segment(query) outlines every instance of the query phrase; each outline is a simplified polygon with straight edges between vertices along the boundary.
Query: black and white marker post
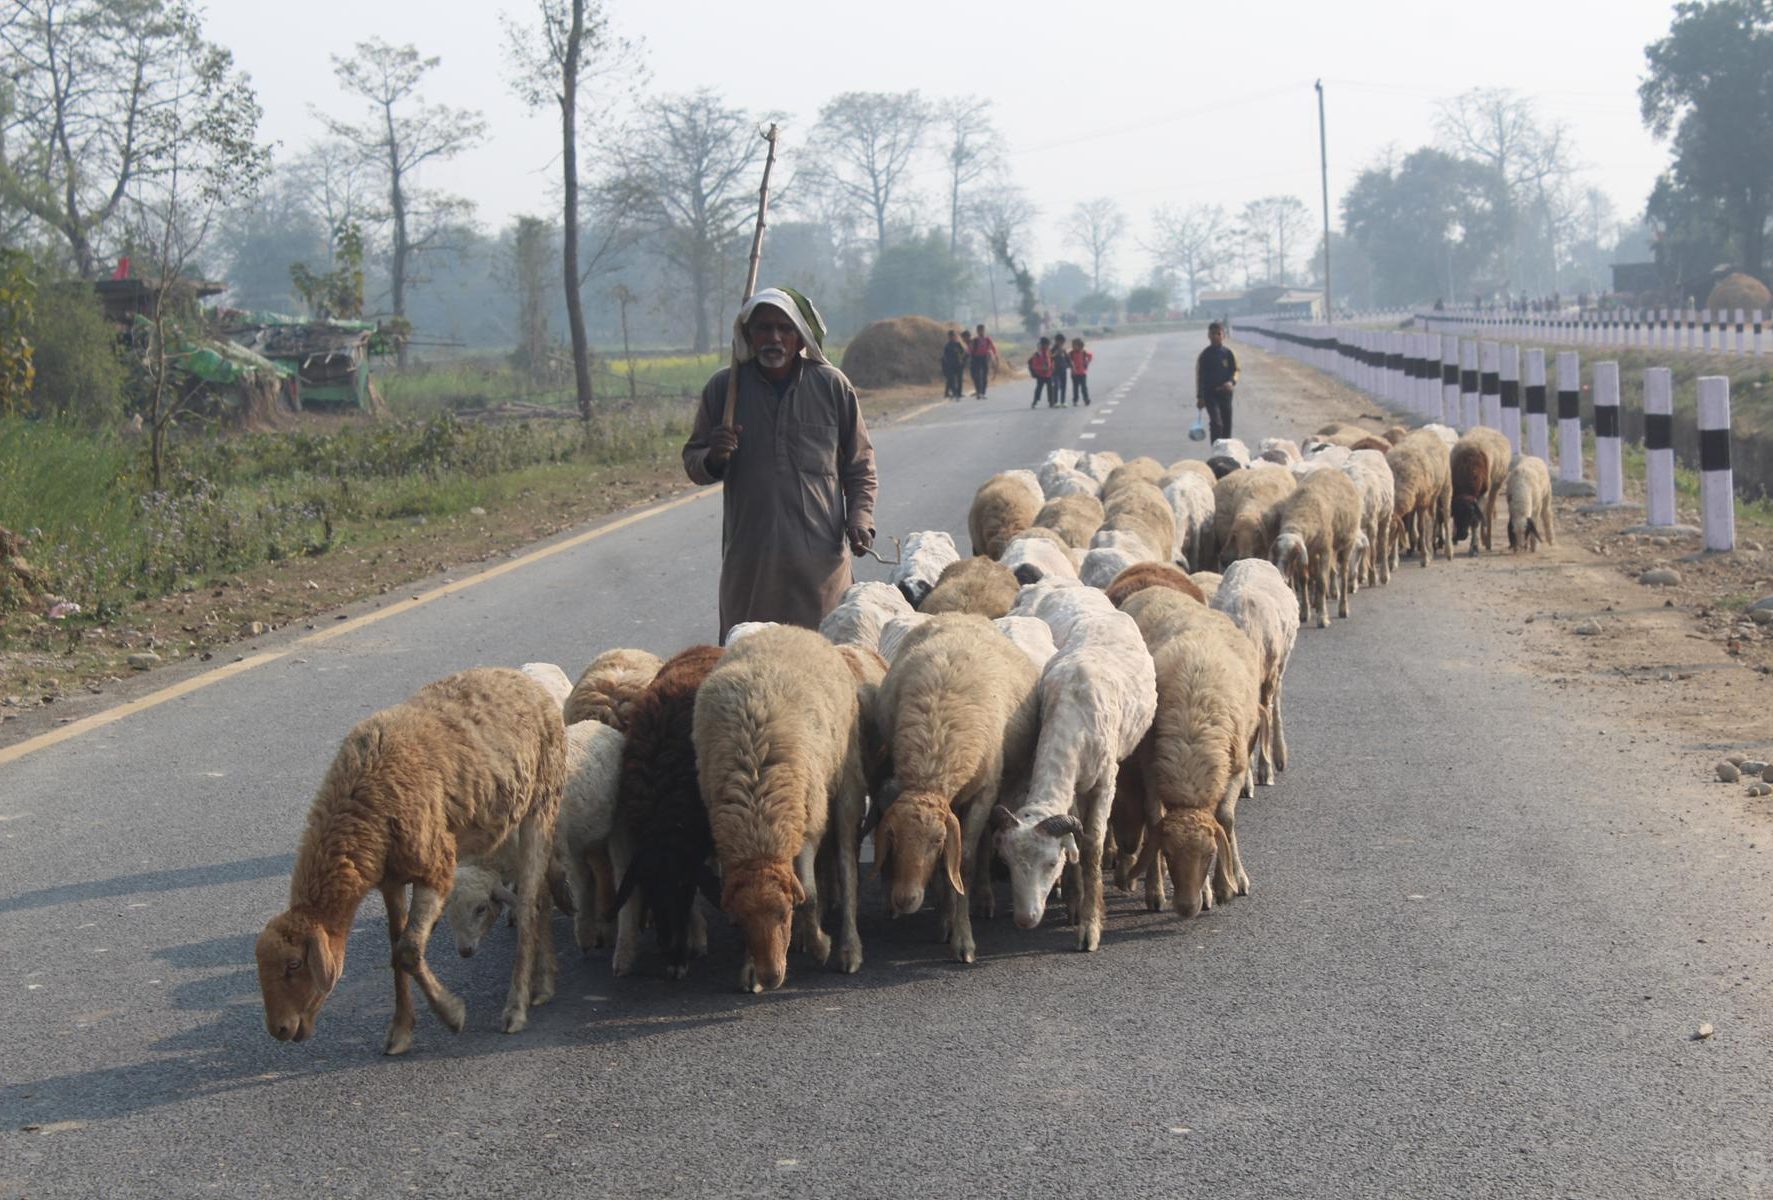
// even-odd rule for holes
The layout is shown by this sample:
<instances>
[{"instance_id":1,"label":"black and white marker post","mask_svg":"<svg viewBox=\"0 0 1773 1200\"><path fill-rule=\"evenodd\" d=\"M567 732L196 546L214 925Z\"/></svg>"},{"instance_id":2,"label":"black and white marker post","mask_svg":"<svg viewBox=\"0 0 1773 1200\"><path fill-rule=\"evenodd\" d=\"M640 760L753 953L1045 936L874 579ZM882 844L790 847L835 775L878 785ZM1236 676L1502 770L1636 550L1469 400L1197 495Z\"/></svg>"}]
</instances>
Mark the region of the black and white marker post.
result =
<instances>
[{"instance_id":1,"label":"black and white marker post","mask_svg":"<svg viewBox=\"0 0 1773 1200\"><path fill-rule=\"evenodd\" d=\"M1557 375L1558 422L1560 446L1560 479L1567 482L1580 482L1583 478L1580 418L1580 370L1578 353L1573 351L1559 351L1556 359Z\"/></svg>"},{"instance_id":2,"label":"black and white marker post","mask_svg":"<svg viewBox=\"0 0 1773 1200\"><path fill-rule=\"evenodd\" d=\"M1593 364L1593 403L1595 434L1595 477L1598 503L1602 505L1617 505L1623 503L1619 368L1617 361L1604 361Z\"/></svg>"},{"instance_id":3,"label":"black and white marker post","mask_svg":"<svg viewBox=\"0 0 1773 1200\"><path fill-rule=\"evenodd\" d=\"M1676 520L1672 401L1672 371L1667 368L1647 368L1643 378L1644 414L1644 443L1646 455L1646 525L1653 527L1673 526Z\"/></svg>"},{"instance_id":4,"label":"black and white marker post","mask_svg":"<svg viewBox=\"0 0 1773 1200\"><path fill-rule=\"evenodd\" d=\"M1521 413L1520 380L1521 354L1518 345L1511 343L1503 345L1501 353L1500 388L1500 428L1508 439L1512 452L1518 454L1521 450Z\"/></svg>"},{"instance_id":5,"label":"black and white marker post","mask_svg":"<svg viewBox=\"0 0 1773 1200\"><path fill-rule=\"evenodd\" d=\"M1459 416L1460 388L1460 339L1454 335L1441 335L1442 361L1442 383L1440 421L1450 427L1457 427Z\"/></svg>"},{"instance_id":6,"label":"black and white marker post","mask_svg":"<svg viewBox=\"0 0 1773 1200\"><path fill-rule=\"evenodd\" d=\"M1461 339L1460 348L1460 409L1455 428L1462 432L1477 425L1480 419L1480 376L1478 368L1478 342L1470 339Z\"/></svg>"},{"instance_id":7,"label":"black and white marker post","mask_svg":"<svg viewBox=\"0 0 1773 1200\"><path fill-rule=\"evenodd\" d=\"M1532 347L1525 352L1525 415L1527 446L1526 453L1539 458L1550 468L1545 360L1545 350Z\"/></svg>"},{"instance_id":8,"label":"black and white marker post","mask_svg":"<svg viewBox=\"0 0 1773 1200\"><path fill-rule=\"evenodd\" d=\"M1499 430L1501 426L1500 397L1500 343L1484 340L1480 345L1480 422L1486 427Z\"/></svg>"},{"instance_id":9,"label":"black and white marker post","mask_svg":"<svg viewBox=\"0 0 1773 1200\"><path fill-rule=\"evenodd\" d=\"M1730 411L1729 380L1728 376L1703 376L1698 379L1698 419L1700 443L1701 490L1704 544L1707 551L1730 551L1734 549L1734 503L1733 476L1730 459Z\"/></svg>"}]
</instances>

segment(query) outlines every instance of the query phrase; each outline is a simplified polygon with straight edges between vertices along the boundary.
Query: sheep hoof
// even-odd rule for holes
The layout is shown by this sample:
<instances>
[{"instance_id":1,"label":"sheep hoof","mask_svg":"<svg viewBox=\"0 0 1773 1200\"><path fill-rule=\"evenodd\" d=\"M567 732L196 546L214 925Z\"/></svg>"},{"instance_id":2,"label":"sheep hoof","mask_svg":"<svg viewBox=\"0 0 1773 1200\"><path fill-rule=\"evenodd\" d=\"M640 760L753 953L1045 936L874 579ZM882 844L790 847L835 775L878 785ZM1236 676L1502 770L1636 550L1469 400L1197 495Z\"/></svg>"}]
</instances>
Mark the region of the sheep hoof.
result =
<instances>
[{"instance_id":1,"label":"sheep hoof","mask_svg":"<svg viewBox=\"0 0 1773 1200\"><path fill-rule=\"evenodd\" d=\"M862 964L863 958L860 944L847 944L838 957L837 969L844 974L854 974L858 972Z\"/></svg>"},{"instance_id":2,"label":"sheep hoof","mask_svg":"<svg viewBox=\"0 0 1773 1200\"><path fill-rule=\"evenodd\" d=\"M410 1026L403 1027L396 1025L389 1028L384 1048L385 1056L399 1056L408 1052L412 1045L412 1030Z\"/></svg>"},{"instance_id":3,"label":"sheep hoof","mask_svg":"<svg viewBox=\"0 0 1773 1200\"><path fill-rule=\"evenodd\" d=\"M667 979L676 980L682 980L688 976L688 965L683 963L676 964L668 963L664 969L664 974Z\"/></svg>"},{"instance_id":4,"label":"sheep hoof","mask_svg":"<svg viewBox=\"0 0 1773 1200\"><path fill-rule=\"evenodd\" d=\"M527 1006L508 1006L504 1014L503 1021L503 1032L507 1034L515 1034L523 1031L527 1027L528 1015Z\"/></svg>"},{"instance_id":5,"label":"sheep hoof","mask_svg":"<svg viewBox=\"0 0 1773 1200\"><path fill-rule=\"evenodd\" d=\"M1101 932L1099 924L1091 921L1080 928L1076 945L1081 952L1092 953L1099 949Z\"/></svg>"},{"instance_id":6,"label":"sheep hoof","mask_svg":"<svg viewBox=\"0 0 1773 1200\"><path fill-rule=\"evenodd\" d=\"M831 938L822 931L817 931L815 936L809 937L806 952L816 964L823 965L829 960L832 946Z\"/></svg>"},{"instance_id":7,"label":"sheep hoof","mask_svg":"<svg viewBox=\"0 0 1773 1200\"><path fill-rule=\"evenodd\" d=\"M440 999L434 1008L439 1018L452 1033L459 1033L465 1028L467 1011L465 1002L452 994Z\"/></svg>"},{"instance_id":8,"label":"sheep hoof","mask_svg":"<svg viewBox=\"0 0 1773 1200\"><path fill-rule=\"evenodd\" d=\"M555 997L555 985L553 981L549 981L532 990L529 1002L531 1006L545 1005Z\"/></svg>"},{"instance_id":9,"label":"sheep hoof","mask_svg":"<svg viewBox=\"0 0 1773 1200\"><path fill-rule=\"evenodd\" d=\"M970 941L954 945L953 950L953 956L955 961L965 964L972 964L976 962L976 945Z\"/></svg>"},{"instance_id":10,"label":"sheep hoof","mask_svg":"<svg viewBox=\"0 0 1773 1200\"><path fill-rule=\"evenodd\" d=\"M415 973L420 961L420 955L417 947L413 942L403 939L394 946L392 958L392 964L395 969L411 974Z\"/></svg>"},{"instance_id":11,"label":"sheep hoof","mask_svg":"<svg viewBox=\"0 0 1773 1200\"><path fill-rule=\"evenodd\" d=\"M742 968L739 979L740 991L751 994L760 994L764 989L756 974L755 968L752 964L748 963Z\"/></svg>"}]
</instances>

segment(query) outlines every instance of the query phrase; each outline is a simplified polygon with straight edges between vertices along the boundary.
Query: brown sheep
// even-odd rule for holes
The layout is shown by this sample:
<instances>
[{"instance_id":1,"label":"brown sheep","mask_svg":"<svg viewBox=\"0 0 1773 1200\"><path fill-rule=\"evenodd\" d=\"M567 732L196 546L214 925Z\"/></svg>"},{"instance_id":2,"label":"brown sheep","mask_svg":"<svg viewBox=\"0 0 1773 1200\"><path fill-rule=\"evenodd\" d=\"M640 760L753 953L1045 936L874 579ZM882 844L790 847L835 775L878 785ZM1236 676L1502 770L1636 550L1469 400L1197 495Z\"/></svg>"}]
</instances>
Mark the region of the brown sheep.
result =
<instances>
[{"instance_id":1,"label":"brown sheep","mask_svg":"<svg viewBox=\"0 0 1773 1200\"><path fill-rule=\"evenodd\" d=\"M1180 568L1168 563L1143 562L1135 564L1120 572L1104 590L1109 600L1118 608L1123 607L1126 600L1144 588L1159 587L1175 590L1205 604L1206 598L1199 586Z\"/></svg>"},{"instance_id":2,"label":"brown sheep","mask_svg":"<svg viewBox=\"0 0 1773 1200\"><path fill-rule=\"evenodd\" d=\"M1053 529L1062 537L1067 545L1074 549L1087 549L1091 538L1106 518L1104 507L1096 497L1079 494L1070 494L1052 498L1036 514L1034 525Z\"/></svg>"},{"instance_id":3,"label":"brown sheep","mask_svg":"<svg viewBox=\"0 0 1773 1200\"><path fill-rule=\"evenodd\" d=\"M1011 568L988 557L977 556L955 562L944 569L934 588L919 608L921 613L968 612L994 619L1007 615L1014 603L1020 584Z\"/></svg>"},{"instance_id":4,"label":"brown sheep","mask_svg":"<svg viewBox=\"0 0 1773 1200\"><path fill-rule=\"evenodd\" d=\"M1446 527L1451 493L1450 459L1445 444L1433 434L1416 431L1391 450L1385 457L1394 477L1394 539L1400 531L1406 542L1408 552L1418 554L1423 567L1427 566L1444 530L1446 556L1451 559L1451 529Z\"/></svg>"},{"instance_id":5,"label":"brown sheep","mask_svg":"<svg viewBox=\"0 0 1773 1200\"><path fill-rule=\"evenodd\" d=\"M1277 466L1263 465L1230 472L1215 485L1214 533L1221 567L1243 558L1266 558L1268 549L1264 528L1264 519L1269 509L1292 492L1297 485L1291 470Z\"/></svg>"},{"instance_id":6,"label":"brown sheep","mask_svg":"<svg viewBox=\"0 0 1773 1200\"><path fill-rule=\"evenodd\" d=\"M1159 561L1171 561L1177 556L1175 512L1169 501L1154 484L1132 479L1106 499L1103 529L1132 531L1144 537Z\"/></svg>"},{"instance_id":7,"label":"brown sheep","mask_svg":"<svg viewBox=\"0 0 1773 1200\"><path fill-rule=\"evenodd\" d=\"M372 888L383 894L394 965L395 1008L384 1051L393 1056L410 1049L414 1017L409 981L415 978L434 1012L456 1033L465 1025L465 1005L436 979L424 961L425 947L451 889L458 856L482 855L514 837L523 849L516 883L518 947L502 1025L507 1034L523 1030L531 1003L545 1003L553 994L554 964L549 926L543 915L545 873L566 773L565 732L557 703L543 687L516 670L476 668L429 684L405 702L371 715L348 732L312 804L292 873L289 908L268 922L254 948L268 1031L279 1040L303 1041L313 1034L319 1010L342 974L347 941L358 907ZM412 885L410 910L404 888Z\"/></svg>"},{"instance_id":8,"label":"brown sheep","mask_svg":"<svg viewBox=\"0 0 1773 1200\"><path fill-rule=\"evenodd\" d=\"M1333 420L1318 428L1315 432L1319 438L1328 439L1336 435L1351 432L1359 434L1365 432L1360 427L1341 420Z\"/></svg>"},{"instance_id":9,"label":"brown sheep","mask_svg":"<svg viewBox=\"0 0 1773 1200\"><path fill-rule=\"evenodd\" d=\"M1471 556L1478 556L1480 534L1483 550L1491 550L1495 510L1508 473L1513 452L1505 435L1495 429L1479 426L1466 431L1450 452L1452 495L1453 543L1461 541L1469 534L1471 538Z\"/></svg>"},{"instance_id":10,"label":"brown sheep","mask_svg":"<svg viewBox=\"0 0 1773 1200\"><path fill-rule=\"evenodd\" d=\"M1168 473L1167 468L1156 460L1147 456L1140 456L1114 468L1109 474L1102 488L1103 498L1110 497L1128 483L1137 481L1155 484Z\"/></svg>"},{"instance_id":11,"label":"brown sheep","mask_svg":"<svg viewBox=\"0 0 1773 1200\"><path fill-rule=\"evenodd\" d=\"M1401 442L1410 432L1407 427L1400 425L1394 425L1383 431L1383 437L1390 445L1394 446Z\"/></svg>"},{"instance_id":12,"label":"brown sheep","mask_svg":"<svg viewBox=\"0 0 1773 1200\"><path fill-rule=\"evenodd\" d=\"M777 988L785 980L790 937L798 910L801 949L822 965L832 954L832 940L820 925L824 910L818 886L822 857L834 858L843 937L837 963L846 974L860 968L863 948L856 927L858 839L865 793L857 680L840 650L809 630L782 625L750 635L733 646L697 692L693 732L699 780L723 880L722 907L741 928L748 949L739 985L748 992Z\"/></svg>"},{"instance_id":13,"label":"brown sheep","mask_svg":"<svg viewBox=\"0 0 1773 1200\"><path fill-rule=\"evenodd\" d=\"M564 705L564 723L570 725L585 720L596 720L624 731L628 714L636 700L660 669L662 662L657 656L642 650L621 648L609 650L597 656L581 675Z\"/></svg>"},{"instance_id":14,"label":"brown sheep","mask_svg":"<svg viewBox=\"0 0 1773 1200\"><path fill-rule=\"evenodd\" d=\"M1383 454L1389 451L1394 444L1384 438L1369 435L1349 445L1350 451L1373 450Z\"/></svg>"},{"instance_id":15,"label":"brown sheep","mask_svg":"<svg viewBox=\"0 0 1773 1200\"><path fill-rule=\"evenodd\" d=\"M1331 469L1310 472L1296 490L1270 512L1266 530L1271 547L1271 558L1293 588L1298 598L1301 624L1308 622L1315 605L1320 629L1329 625L1328 598L1333 579L1338 599L1338 617L1349 617L1348 596L1352 579L1357 540L1361 530L1362 501L1356 485L1343 471Z\"/></svg>"},{"instance_id":16,"label":"brown sheep","mask_svg":"<svg viewBox=\"0 0 1773 1200\"><path fill-rule=\"evenodd\" d=\"M976 492L969 512L968 523L972 554L998 558L1011 537L1034 523L1041 505L1023 481L1000 473L986 481Z\"/></svg>"}]
</instances>

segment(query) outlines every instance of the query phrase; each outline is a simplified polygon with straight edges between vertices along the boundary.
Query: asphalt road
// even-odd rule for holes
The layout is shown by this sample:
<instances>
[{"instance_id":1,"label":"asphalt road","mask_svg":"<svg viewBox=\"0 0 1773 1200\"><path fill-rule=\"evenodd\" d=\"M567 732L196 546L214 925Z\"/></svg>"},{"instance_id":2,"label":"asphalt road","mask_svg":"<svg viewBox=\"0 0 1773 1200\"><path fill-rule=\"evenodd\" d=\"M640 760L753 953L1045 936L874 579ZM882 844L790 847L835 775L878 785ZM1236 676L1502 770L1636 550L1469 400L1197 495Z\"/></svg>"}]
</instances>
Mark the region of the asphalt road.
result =
<instances>
[{"instance_id":1,"label":"asphalt road","mask_svg":"<svg viewBox=\"0 0 1773 1200\"><path fill-rule=\"evenodd\" d=\"M1056 914L1027 934L1000 919L979 924L980 963L950 964L929 914L888 923L877 889L865 893L865 968L853 978L815 971L795 955L784 990L758 998L734 991L741 949L724 924L687 981L610 977L606 959L580 960L563 922L561 995L514 1038L495 1031L509 967L509 934L468 962L434 939L432 966L469 1000L469 1029L452 1037L423 1008L411 1056L378 1056L391 1005L380 902L361 910L343 980L307 1044L276 1044L264 1032L251 956L257 929L283 905L291 855L310 796L342 733L359 718L462 666L552 659L572 670L614 644L668 652L713 635L718 504L705 498L0 767L0 1196L1070 1196L1773 1196L1768 831L1683 795L1642 751L1511 664L1507 637L1468 601L1483 565L1406 568L1390 588L1355 596L1353 621L1303 633L1286 688L1293 769L1238 814L1254 894L1187 923L1114 894L1101 952L1081 956ZM1028 412L1026 383L879 431L882 530L964 529L967 500L984 476L1064 444L1181 456L1194 341L1175 336L1098 345L1092 409ZM1239 396L1241 435L1302 433L1263 425L1274 374L1255 366Z\"/></svg>"}]
</instances>

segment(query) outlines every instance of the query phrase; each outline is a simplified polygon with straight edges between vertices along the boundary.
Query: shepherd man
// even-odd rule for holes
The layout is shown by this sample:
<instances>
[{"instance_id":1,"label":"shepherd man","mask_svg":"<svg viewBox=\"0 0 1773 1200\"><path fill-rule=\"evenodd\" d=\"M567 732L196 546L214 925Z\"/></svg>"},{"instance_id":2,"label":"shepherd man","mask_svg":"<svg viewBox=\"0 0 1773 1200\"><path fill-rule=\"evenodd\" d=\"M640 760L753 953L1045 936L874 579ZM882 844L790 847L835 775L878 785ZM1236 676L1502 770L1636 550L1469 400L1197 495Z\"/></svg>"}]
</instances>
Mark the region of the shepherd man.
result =
<instances>
[{"instance_id":1,"label":"shepherd man","mask_svg":"<svg viewBox=\"0 0 1773 1200\"><path fill-rule=\"evenodd\" d=\"M815 629L853 581L848 552L859 557L873 545L877 482L875 456L854 386L821 350L826 328L813 303L792 288L761 290L744 302L733 325L733 366L716 372L705 386L682 460L689 478L699 484L723 484L722 562L719 589L719 618L722 641L734 624L770 620ZM724 424L729 371L740 372L733 424Z\"/></svg>"}]
</instances>

